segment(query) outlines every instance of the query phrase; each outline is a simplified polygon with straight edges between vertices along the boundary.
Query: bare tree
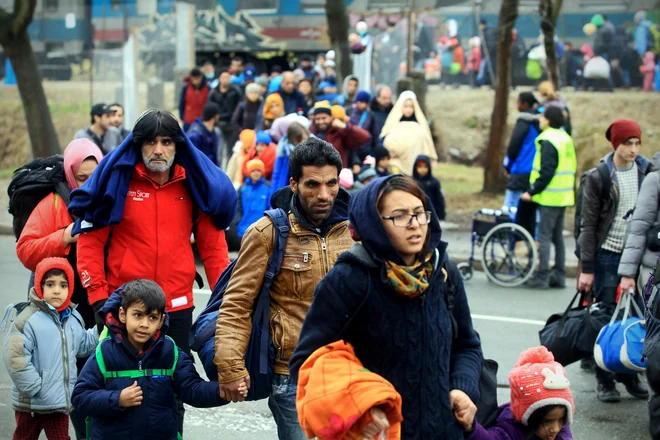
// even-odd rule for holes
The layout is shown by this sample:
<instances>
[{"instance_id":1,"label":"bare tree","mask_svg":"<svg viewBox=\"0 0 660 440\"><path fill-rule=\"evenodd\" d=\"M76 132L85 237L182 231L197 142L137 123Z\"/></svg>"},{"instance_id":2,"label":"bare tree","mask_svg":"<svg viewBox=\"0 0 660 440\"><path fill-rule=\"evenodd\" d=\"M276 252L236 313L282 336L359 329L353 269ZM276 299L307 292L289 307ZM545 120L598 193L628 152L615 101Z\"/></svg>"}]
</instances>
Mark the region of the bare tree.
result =
<instances>
[{"instance_id":1,"label":"bare tree","mask_svg":"<svg viewBox=\"0 0 660 440\"><path fill-rule=\"evenodd\" d=\"M544 44L546 55L546 60L548 79L554 84L555 90L559 90L560 81L559 80L559 65L555 42L554 41L556 24L562 4L562 0L540 0L539 7L539 12L541 16L541 28L544 38Z\"/></svg>"},{"instance_id":2,"label":"bare tree","mask_svg":"<svg viewBox=\"0 0 660 440\"><path fill-rule=\"evenodd\" d=\"M349 28L348 13L346 7L345 0L326 0L326 14L328 26L328 33L330 40L331 47L335 51L336 55L337 72L339 76L338 83L344 78L352 73L352 61L350 57L350 51L348 39Z\"/></svg>"},{"instance_id":3,"label":"bare tree","mask_svg":"<svg viewBox=\"0 0 660 440\"><path fill-rule=\"evenodd\" d=\"M31 44L27 29L33 18L37 0L14 0L13 12L8 12L0 7L0 43L14 70L27 124L29 136L34 157L46 157L57 153L61 151L46 99L38 66Z\"/></svg>"},{"instance_id":4,"label":"bare tree","mask_svg":"<svg viewBox=\"0 0 660 440\"><path fill-rule=\"evenodd\" d=\"M511 64L511 57L513 38L512 31L518 16L519 0L502 0L499 16L497 59L496 57L497 75L494 107L491 118L491 126L484 167L484 183L483 192L492 193L500 193L506 186L506 178L502 164L504 153L503 143L507 122Z\"/></svg>"}]
</instances>

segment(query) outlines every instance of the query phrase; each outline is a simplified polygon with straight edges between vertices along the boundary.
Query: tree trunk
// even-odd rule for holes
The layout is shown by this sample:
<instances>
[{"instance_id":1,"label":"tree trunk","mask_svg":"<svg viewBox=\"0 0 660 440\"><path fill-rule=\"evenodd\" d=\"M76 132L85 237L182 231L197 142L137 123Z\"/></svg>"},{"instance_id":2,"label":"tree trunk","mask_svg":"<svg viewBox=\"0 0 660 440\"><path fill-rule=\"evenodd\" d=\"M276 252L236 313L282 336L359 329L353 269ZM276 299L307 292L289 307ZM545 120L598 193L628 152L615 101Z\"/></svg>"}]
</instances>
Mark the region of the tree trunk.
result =
<instances>
[{"instance_id":1,"label":"tree trunk","mask_svg":"<svg viewBox=\"0 0 660 440\"><path fill-rule=\"evenodd\" d=\"M348 40L349 28L348 14L344 0L326 0L326 14L328 25L328 33L331 46L336 54L336 61L338 78L337 79L338 85L346 77L352 74L353 67L350 55L350 49Z\"/></svg>"},{"instance_id":2,"label":"tree trunk","mask_svg":"<svg viewBox=\"0 0 660 440\"><path fill-rule=\"evenodd\" d=\"M506 188L506 178L502 164L504 155L504 136L507 124L509 92L511 71L512 33L518 14L519 0L503 0L499 14L497 60L497 78L494 107L491 119L491 126L484 167L484 183L483 192L492 193L499 193Z\"/></svg>"},{"instance_id":3,"label":"tree trunk","mask_svg":"<svg viewBox=\"0 0 660 440\"><path fill-rule=\"evenodd\" d=\"M544 43L546 55L546 68L549 81L553 83L555 90L559 90L560 81L559 80L559 66L555 42L554 40L555 32L556 18L558 14L553 13L553 0L540 0L539 10L541 17L541 28L544 38ZM561 7L561 1L557 0L558 7Z\"/></svg>"},{"instance_id":4,"label":"tree trunk","mask_svg":"<svg viewBox=\"0 0 660 440\"><path fill-rule=\"evenodd\" d=\"M10 42L1 41L4 50L11 63L16 75L19 92L22 102L32 149L33 157L45 157L62 152L60 146L55 128L53 124L37 63L31 44L27 30L23 30L20 34L14 35Z\"/></svg>"}]
</instances>

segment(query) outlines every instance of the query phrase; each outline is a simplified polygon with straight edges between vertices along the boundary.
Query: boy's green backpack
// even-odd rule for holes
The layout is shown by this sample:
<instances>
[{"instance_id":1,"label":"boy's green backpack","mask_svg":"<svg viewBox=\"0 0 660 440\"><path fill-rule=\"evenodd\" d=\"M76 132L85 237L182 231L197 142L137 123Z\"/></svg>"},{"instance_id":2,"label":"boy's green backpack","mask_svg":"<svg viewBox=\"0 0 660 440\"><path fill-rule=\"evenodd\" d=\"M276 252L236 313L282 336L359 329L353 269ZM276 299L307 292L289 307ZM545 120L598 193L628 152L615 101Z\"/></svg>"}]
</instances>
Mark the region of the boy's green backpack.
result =
<instances>
[{"instance_id":1,"label":"boy's green backpack","mask_svg":"<svg viewBox=\"0 0 660 440\"><path fill-rule=\"evenodd\" d=\"M528 59L526 66L526 73L528 78L534 80L538 80L542 77L543 73L543 69L540 62L538 60L534 60Z\"/></svg>"},{"instance_id":2,"label":"boy's green backpack","mask_svg":"<svg viewBox=\"0 0 660 440\"><path fill-rule=\"evenodd\" d=\"M99 369L105 381L112 378L127 378L136 379L142 377L163 376L170 377L172 380L178 361L178 347L172 338L166 336L174 345L174 360L171 368L167 369L156 369L108 371L106 367L101 347L103 340L108 339L110 335L107 327L104 328L99 337L99 342L96 348L95 355ZM87 416L86 423L86 436L87 440L91 440L91 418ZM182 440L182 436L178 432L177 439Z\"/></svg>"},{"instance_id":3,"label":"boy's green backpack","mask_svg":"<svg viewBox=\"0 0 660 440\"><path fill-rule=\"evenodd\" d=\"M649 28L648 37L648 50L652 52L657 55L660 55L660 27L657 23L653 23Z\"/></svg>"}]
</instances>

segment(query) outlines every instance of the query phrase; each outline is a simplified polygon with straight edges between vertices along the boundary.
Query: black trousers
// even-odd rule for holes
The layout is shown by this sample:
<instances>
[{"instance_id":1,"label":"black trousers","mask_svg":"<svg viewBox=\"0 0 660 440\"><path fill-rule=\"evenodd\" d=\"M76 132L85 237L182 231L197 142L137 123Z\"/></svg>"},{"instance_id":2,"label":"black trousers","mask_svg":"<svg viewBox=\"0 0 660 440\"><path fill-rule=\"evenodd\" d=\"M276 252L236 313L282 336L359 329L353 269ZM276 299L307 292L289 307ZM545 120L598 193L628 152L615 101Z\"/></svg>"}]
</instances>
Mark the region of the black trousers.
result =
<instances>
[{"instance_id":1,"label":"black trousers","mask_svg":"<svg viewBox=\"0 0 660 440\"><path fill-rule=\"evenodd\" d=\"M168 336L170 336L181 350L190 356L189 335L193 320L193 307L180 311L169 313L169 323ZM179 432L183 435L183 428L185 411L183 402L177 395L175 398L177 416L179 424Z\"/></svg>"}]
</instances>

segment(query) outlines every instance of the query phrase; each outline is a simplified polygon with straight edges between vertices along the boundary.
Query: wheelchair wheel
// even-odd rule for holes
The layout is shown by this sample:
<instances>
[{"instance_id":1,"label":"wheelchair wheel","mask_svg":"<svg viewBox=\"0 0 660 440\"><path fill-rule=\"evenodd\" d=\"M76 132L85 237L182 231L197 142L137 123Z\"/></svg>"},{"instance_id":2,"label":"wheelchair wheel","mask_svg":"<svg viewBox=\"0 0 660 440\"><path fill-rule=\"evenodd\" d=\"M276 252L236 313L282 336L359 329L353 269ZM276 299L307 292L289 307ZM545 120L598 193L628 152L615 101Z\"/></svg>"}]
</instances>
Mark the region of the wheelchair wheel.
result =
<instances>
[{"instance_id":1,"label":"wheelchair wheel","mask_svg":"<svg viewBox=\"0 0 660 440\"><path fill-rule=\"evenodd\" d=\"M508 287L518 286L528 280L532 275L537 262L537 249L534 240L527 230L519 225L507 222L499 225L490 230L485 237L482 249L482 265L487 276L493 282L501 286Z\"/></svg>"},{"instance_id":2,"label":"wheelchair wheel","mask_svg":"<svg viewBox=\"0 0 660 440\"><path fill-rule=\"evenodd\" d=\"M464 281L469 281L473 276L473 271L472 267L469 263L465 262L457 265L457 267Z\"/></svg>"}]
</instances>

